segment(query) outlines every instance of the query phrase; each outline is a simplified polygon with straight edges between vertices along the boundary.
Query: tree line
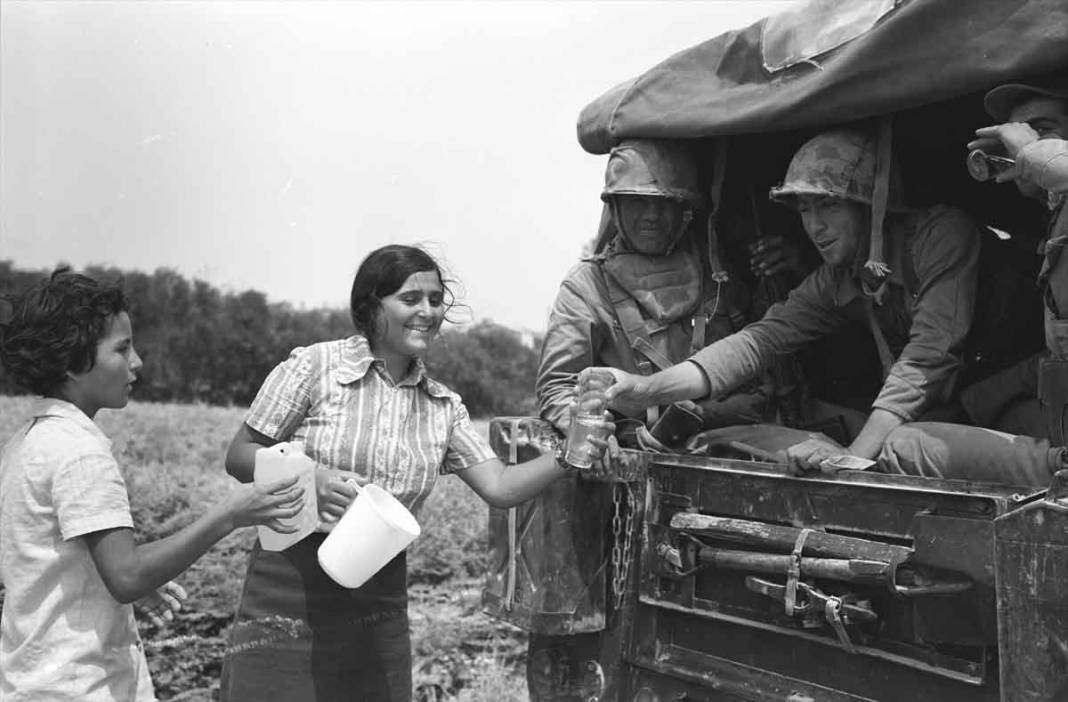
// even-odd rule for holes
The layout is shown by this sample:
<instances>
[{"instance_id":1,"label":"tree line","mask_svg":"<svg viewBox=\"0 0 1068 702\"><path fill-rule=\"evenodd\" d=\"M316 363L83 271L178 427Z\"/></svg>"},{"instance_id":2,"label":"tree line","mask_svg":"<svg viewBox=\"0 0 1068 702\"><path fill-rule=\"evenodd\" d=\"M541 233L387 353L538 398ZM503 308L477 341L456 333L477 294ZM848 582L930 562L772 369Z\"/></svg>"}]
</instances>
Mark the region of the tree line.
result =
<instances>
[{"instance_id":1,"label":"tree line","mask_svg":"<svg viewBox=\"0 0 1068 702\"><path fill-rule=\"evenodd\" d=\"M347 309L298 309L287 303L269 302L261 291L224 292L201 279L189 280L170 268L159 268L151 274L93 265L79 272L103 280L121 280L130 301L136 348L145 363L133 398L145 401L249 405L269 371L295 347L350 336L354 331ZM461 395L471 414L477 417L535 413L533 386L538 360L538 350L524 343L520 333L491 321L481 321L466 328L445 328L426 361L430 375ZM51 271L18 269L11 261L0 260L0 296L17 292L48 276ZM17 394L23 391L0 369L0 394ZM0 322L7 318L9 307L0 303Z\"/></svg>"}]
</instances>

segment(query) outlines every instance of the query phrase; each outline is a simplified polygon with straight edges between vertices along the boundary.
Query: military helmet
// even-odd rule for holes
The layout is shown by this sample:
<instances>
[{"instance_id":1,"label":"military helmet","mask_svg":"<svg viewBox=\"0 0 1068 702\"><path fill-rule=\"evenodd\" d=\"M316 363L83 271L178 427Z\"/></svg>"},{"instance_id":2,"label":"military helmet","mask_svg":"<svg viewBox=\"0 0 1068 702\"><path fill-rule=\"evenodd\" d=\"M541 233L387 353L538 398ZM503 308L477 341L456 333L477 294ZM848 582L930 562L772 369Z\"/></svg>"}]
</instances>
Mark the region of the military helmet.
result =
<instances>
[{"instance_id":1,"label":"military helmet","mask_svg":"<svg viewBox=\"0 0 1068 702\"><path fill-rule=\"evenodd\" d=\"M830 196L872 205L875 180L877 154L876 137L854 129L836 129L819 134L805 142L793 156L782 184L770 190L770 199L793 208L797 195ZM887 210L904 210L904 203L901 194L899 170L896 165L892 160Z\"/></svg>"},{"instance_id":2,"label":"military helmet","mask_svg":"<svg viewBox=\"0 0 1068 702\"><path fill-rule=\"evenodd\" d=\"M688 152L679 143L665 140L638 139L623 141L611 151L606 169L604 189L601 196L603 201L614 195L633 195L665 197L680 201L695 207L700 206L703 199L699 187L696 167Z\"/></svg>"}]
</instances>

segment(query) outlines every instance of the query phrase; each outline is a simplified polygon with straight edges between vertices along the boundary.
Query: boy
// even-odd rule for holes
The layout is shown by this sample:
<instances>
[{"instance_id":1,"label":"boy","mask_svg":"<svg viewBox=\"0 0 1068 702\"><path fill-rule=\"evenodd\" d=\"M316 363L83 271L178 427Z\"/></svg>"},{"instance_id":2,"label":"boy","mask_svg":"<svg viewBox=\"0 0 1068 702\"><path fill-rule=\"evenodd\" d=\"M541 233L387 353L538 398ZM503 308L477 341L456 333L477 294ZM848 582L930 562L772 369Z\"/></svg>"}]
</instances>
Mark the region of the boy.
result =
<instances>
[{"instance_id":1,"label":"boy","mask_svg":"<svg viewBox=\"0 0 1068 702\"><path fill-rule=\"evenodd\" d=\"M279 526L275 520L297 514L303 492L289 479L263 487L242 485L190 526L157 542L135 545L126 488L106 437L92 420L100 408L124 408L142 363L133 345L126 298L120 288L60 269L15 299L13 317L0 326L0 362L15 381L43 397L28 420L4 446L0 459L0 575L7 593L0 625L0 700L154 701L155 697L130 603L148 597L168 615L179 606L177 588L156 592L234 528L257 524Z\"/></svg>"}]
</instances>

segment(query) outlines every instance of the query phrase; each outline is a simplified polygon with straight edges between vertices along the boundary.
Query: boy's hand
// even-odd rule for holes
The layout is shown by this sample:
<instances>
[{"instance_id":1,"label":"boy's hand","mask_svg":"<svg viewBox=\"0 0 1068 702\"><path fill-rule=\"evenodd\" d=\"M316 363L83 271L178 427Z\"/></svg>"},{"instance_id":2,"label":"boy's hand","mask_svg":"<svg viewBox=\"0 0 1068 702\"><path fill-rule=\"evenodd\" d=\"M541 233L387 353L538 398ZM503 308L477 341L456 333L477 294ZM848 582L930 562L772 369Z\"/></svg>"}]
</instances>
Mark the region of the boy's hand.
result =
<instances>
[{"instance_id":1,"label":"boy's hand","mask_svg":"<svg viewBox=\"0 0 1068 702\"><path fill-rule=\"evenodd\" d=\"M298 476L292 476L258 486L254 484L244 484L234 489L227 498L227 510L232 516L235 527L263 525L281 533L294 533L297 529L291 526L283 526L280 520L291 518L298 515L303 505L304 489L297 486Z\"/></svg>"},{"instance_id":2,"label":"boy's hand","mask_svg":"<svg viewBox=\"0 0 1068 702\"><path fill-rule=\"evenodd\" d=\"M169 581L153 592L138 600L134 604L135 612L148 618L153 625L160 628L174 619L174 614L180 611L183 603L187 598L187 594L183 587L173 581Z\"/></svg>"},{"instance_id":3,"label":"boy's hand","mask_svg":"<svg viewBox=\"0 0 1068 702\"><path fill-rule=\"evenodd\" d=\"M335 522L343 515L358 493L358 489L354 483L361 482L352 472L320 467L316 471L317 502L320 519L326 523Z\"/></svg>"}]
</instances>

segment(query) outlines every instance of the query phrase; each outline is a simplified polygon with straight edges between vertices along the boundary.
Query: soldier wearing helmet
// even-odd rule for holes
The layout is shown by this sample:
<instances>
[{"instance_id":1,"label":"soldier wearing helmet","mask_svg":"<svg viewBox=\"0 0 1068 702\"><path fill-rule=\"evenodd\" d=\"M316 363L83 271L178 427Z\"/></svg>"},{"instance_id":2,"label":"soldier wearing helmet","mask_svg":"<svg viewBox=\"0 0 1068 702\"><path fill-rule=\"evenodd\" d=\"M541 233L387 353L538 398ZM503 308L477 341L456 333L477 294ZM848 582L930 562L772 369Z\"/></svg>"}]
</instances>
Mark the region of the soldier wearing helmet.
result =
<instances>
[{"instance_id":1,"label":"soldier wearing helmet","mask_svg":"<svg viewBox=\"0 0 1068 702\"><path fill-rule=\"evenodd\" d=\"M698 238L704 236L703 199L695 162L679 143L652 139L624 141L610 152L602 195L606 211L595 254L579 263L567 274L553 306L543 347L536 384L541 416L566 433L569 408L579 371L595 365L611 366L631 373L648 374L675 364L717 338L733 333L755 318L752 299L739 283L717 270L722 264L707 259L707 247L698 245ZM757 382L732 395L689 408L708 426L760 422L767 409L767 391Z\"/></svg>"},{"instance_id":2,"label":"soldier wearing helmet","mask_svg":"<svg viewBox=\"0 0 1068 702\"><path fill-rule=\"evenodd\" d=\"M816 469L842 454L888 462L881 454L889 432L947 405L954 393L965 340L972 321L979 247L978 227L961 211L941 205L921 210L904 207L893 166L887 165L888 148L880 166L877 137L859 129L836 129L811 138L794 155L781 186L771 189L772 199L797 211L807 234L824 263L793 290L786 301L772 306L762 319L692 355L688 361L646 378L614 371L618 381L609 391L612 406L633 411L634 407L724 394L762 371L780 354L788 354L854 323L868 329L882 359L884 382L862 427L847 448L820 436L786 446L784 456L798 470Z\"/></svg>"},{"instance_id":3,"label":"soldier wearing helmet","mask_svg":"<svg viewBox=\"0 0 1068 702\"><path fill-rule=\"evenodd\" d=\"M554 302L542 350L536 386L541 415L563 433L568 431L569 409L579 371L592 366L610 366L637 374L648 374L676 364L710 342L733 333L760 316L741 276L729 276L706 232L705 200L694 161L682 144L658 140L628 140L613 149L608 159L602 196L605 206L595 251L569 271ZM602 645L615 639L598 631L565 635L531 634L528 655L528 683L531 701L584 698L589 697L587 661L596 658ZM763 422L773 392L770 384L758 379L726 395L697 404L666 408L659 422L650 421L644 407L633 412L631 426L650 426L650 433L638 428L638 435L670 442L704 427ZM796 265L796 260L778 240L765 251L776 254L755 263ZM598 501L590 497L591 492L608 486L584 484L583 492L574 496L574 504L588 504L594 512ZM603 553L587 553L591 572L606 572ZM549 553L554 536L548 524L538 543ZM562 539L571 546L573 524ZM746 254L741 252L738 266L746 266ZM670 417L682 417L685 421L673 425ZM547 588L562 587L559 583L544 583Z\"/></svg>"}]
</instances>

